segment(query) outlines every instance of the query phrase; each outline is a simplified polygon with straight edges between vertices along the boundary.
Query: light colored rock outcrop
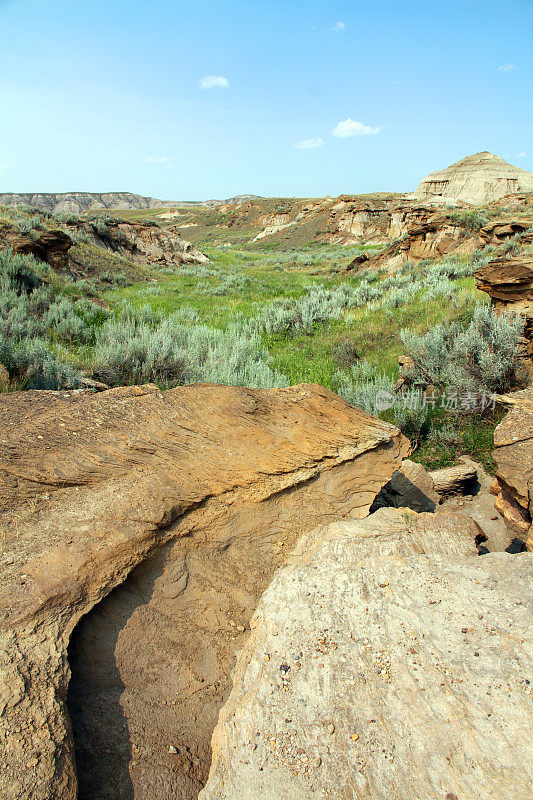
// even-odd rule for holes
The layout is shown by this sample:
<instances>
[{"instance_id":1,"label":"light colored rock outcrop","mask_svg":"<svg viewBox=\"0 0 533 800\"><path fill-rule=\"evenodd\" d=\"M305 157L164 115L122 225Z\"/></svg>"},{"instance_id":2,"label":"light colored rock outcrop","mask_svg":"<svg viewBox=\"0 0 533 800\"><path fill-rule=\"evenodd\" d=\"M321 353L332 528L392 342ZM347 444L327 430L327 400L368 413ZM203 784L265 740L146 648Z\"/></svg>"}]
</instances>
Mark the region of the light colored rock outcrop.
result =
<instances>
[{"instance_id":1,"label":"light colored rock outcrop","mask_svg":"<svg viewBox=\"0 0 533 800\"><path fill-rule=\"evenodd\" d=\"M421 200L431 200L436 197L446 197L476 205L481 205L501 198L507 195L533 191L533 174L507 163L500 157L485 151L467 157L442 170L432 173L421 181L414 193L414 198Z\"/></svg>"},{"instance_id":2,"label":"light colored rock outcrop","mask_svg":"<svg viewBox=\"0 0 533 800\"><path fill-rule=\"evenodd\" d=\"M531 556L494 553L478 557L473 543L478 528L470 519L454 514L431 515L384 508L361 522L347 521L320 528L301 539L287 564L277 572L252 620L250 637L238 658L233 689L213 735L213 764L200 800L339 800L445 800L513 800L529 797L533 778L530 755L531 688L526 680L531 664L530 617L527 606L531 579Z\"/></svg>"},{"instance_id":3,"label":"light colored rock outcrop","mask_svg":"<svg viewBox=\"0 0 533 800\"><path fill-rule=\"evenodd\" d=\"M121 388L102 392L26 392L0 395L0 523L3 546L0 561L0 736L2 743L1 800L74 800L78 794L73 748L77 754L81 798L195 799L208 774L211 736L221 704L227 696L234 659L261 594L299 536L319 522L365 516L375 496L410 448L397 429L356 409L322 387L306 386L271 391L201 385L160 392L155 386ZM69 679L68 642L72 675L68 699L74 734L65 703Z\"/></svg>"},{"instance_id":4,"label":"light colored rock outcrop","mask_svg":"<svg viewBox=\"0 0 533 800\"><path fill-rule=\"evenodd\" d=\"M533 387L526 390L502 396L501 400L509 406L510 410L495 430L493 459L495 463L497 475L495 508L502 514L512 530L525 540L528 549L533 551Z\"/></svg>"}]
</instances>

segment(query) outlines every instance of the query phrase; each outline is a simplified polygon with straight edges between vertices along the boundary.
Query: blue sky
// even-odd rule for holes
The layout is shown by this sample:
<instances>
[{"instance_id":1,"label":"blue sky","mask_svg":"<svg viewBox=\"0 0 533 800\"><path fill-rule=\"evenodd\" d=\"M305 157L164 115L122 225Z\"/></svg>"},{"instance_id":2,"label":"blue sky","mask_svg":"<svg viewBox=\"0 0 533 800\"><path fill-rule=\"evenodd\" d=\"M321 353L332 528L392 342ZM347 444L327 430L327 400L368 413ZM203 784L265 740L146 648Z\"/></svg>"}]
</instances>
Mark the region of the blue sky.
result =
<instances>
[{"instance_id":1,"label":"blue sky","mask_svg":"<svg viewBox=\"0 0 533 800\"><path fill-rule=\"evenodd\" d=\"M249 193L271 196L318 196L371 191L409 191L427 174L474 152L487 149L526 169L533 170L533 125L532 0L382 0L375 2L352 0L193 0L0 0L0 191L130 191L165 199L209 199Z\"/></svg>"}]
</instances>

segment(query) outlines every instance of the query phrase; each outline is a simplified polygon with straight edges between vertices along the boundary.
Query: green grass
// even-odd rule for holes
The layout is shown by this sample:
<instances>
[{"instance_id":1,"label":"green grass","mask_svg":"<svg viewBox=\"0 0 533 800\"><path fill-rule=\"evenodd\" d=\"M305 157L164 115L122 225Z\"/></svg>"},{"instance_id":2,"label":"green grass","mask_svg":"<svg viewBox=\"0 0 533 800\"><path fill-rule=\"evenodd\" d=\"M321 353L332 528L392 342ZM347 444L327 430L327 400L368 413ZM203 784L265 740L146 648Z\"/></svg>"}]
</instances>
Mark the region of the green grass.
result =
<instances>
[{"instance_id":1,"label":"green grass","mask_svg":"<svg viewBox=\"0 0 533 800\"><path fill-rule=\"evenodd\" d=\"M436 441L425 439L411 456L412 460L419 462L428 470L440 469L455 464L459 456L468 455L475 461L482 464L490 475L495 473L495 466L492 455L494 447L494 430L505 414L505 410L497 408L492 412L486 413L482 416L478 414L466 415L446 415L446 422L454 428L457 438L456 442Z\"/></svg>"}]
</instances>

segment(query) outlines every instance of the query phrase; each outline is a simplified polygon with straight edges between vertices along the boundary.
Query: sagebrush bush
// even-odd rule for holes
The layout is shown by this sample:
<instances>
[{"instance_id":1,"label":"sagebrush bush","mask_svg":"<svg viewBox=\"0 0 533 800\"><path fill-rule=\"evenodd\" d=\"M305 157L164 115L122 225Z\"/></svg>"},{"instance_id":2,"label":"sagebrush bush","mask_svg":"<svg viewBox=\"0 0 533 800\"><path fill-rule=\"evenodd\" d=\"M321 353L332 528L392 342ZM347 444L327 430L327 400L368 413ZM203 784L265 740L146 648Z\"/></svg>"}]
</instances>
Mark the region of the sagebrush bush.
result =
<instances>
[{"instance_id":1,"label":"sagebrush bush","mask_svg":"<svg viewBox=\"0 0 533 800\"><path fill-rule=\"evenodd\" d=\"M447 388L458 392L465 391L480 393L499 393L507 391L519 382L519 367L518 350L524 326L524 320L521 316L508 314L496 314L487 303L476 307L469 325L465 327L457 323L441 323L421 336L404 329L400 334L407 353L414 360L413 376L416 381L423 384L432 384L439 388Z\"/></svg>"},{"instance_id":2,"label":"sagebrush bush","mask_svg":"<svg viewBox=\"0 0 533 800\"><path fill-rule=\"evenodd\" d=\"M339 372L333 377L337 392L353 405L373 415L390 421L413 440L417 440L432 415L432 408L424 403L421 391L414 389L403 395L395 395L395 379L389 375L377 371L364 359L351 366L349 372Z\"/></svg>"},{"instance_id":3,"label":"sagebrush bush","mask_svg":"<svg viewBox=\"0 0 533 800\"><path fill-rule=\"evenodd\" d=\"M184 324L179 315L173 315L161 321L150 317L150 312L140 313L136 311L119 319L109 320L97 331L94 370L95 374L111 386L150 381L166 386L202 381L267 388L287 385L286 378L270 368L268 354L261 344L260 336L245 326L234 325L223 331L203 325Z\"/></svg>"},{"instance_id":4,"label":"sagebrush bush","mask_svg":"<svg viewBox=\"0 0 533 800\"><path fill-rule=\"evenodd\" d=\"M74 388L79 385L80 376L71 365L60 360L49 348L46 342L41 339L25 339L18 341L6 338L0 333L0 361L7 370L11 379L22 389L49 389L53 390Z\"/></svg>"}]
</instances>

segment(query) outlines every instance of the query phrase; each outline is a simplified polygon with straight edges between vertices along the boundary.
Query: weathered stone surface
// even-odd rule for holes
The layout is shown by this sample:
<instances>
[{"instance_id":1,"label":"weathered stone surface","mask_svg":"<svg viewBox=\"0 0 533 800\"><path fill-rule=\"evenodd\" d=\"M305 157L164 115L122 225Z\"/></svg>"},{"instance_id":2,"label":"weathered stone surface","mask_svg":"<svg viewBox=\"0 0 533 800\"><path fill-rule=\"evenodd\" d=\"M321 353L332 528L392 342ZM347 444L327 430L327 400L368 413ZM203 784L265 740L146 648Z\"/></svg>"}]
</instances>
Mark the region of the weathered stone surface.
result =
<instances>
[{"instance_id":1,"label":"weathered stone surface","mask_svg":"<svg viewBox=\"0 0 533 800\"><path fill-rule=\"evenodd\" d=\"M155 208L176 205L172 202L163 201L126 192L91 193L81 192L72 192L70 193L8 193L0 194L0 205L9 205L26 204L43 211L47 211L52 213L69 212L81 214L89 210L122 209L134 209Z\"/></svg>"},{"instance_id":2,"label":"weathered stone surface","mask_svg":"<svg viewBox=\"0 0 533 800\"><path fill-rule=\"evenodd\" d=\"M418 512L433 512L440 501L439 495L435 489L433 478L421 464L405 459L400 467L392 476L390 481L383 488L376 498L372 507L373 511L383 507L408 508Z\"/></svg>"},{"instance_id":3,"label":"weathered stone surface","mask_svg":"<svg viewBox=\"0 0 533 800\"><path fill-rule=\"evenodd\" d=\"M484 244L498 244L515 235L520 234L533 227L533 216L529 215L519 215L510 217L494 219L490 222L483 226L478 233Z\"/></svg>"},{"instance_id":4,"label":"weathered stone surface","mask_svg":"<svg viewBox=\"0 0 533 800\"><path fill-rule=\"evenodd\" d=\"M493 458L496 466L499 493L496 498L495 506L517 533L528 537L528 528L533 517L533 386L522 391L502 396L501 400L509 406L510 410L495 430Z\"/></svg>"},{"instance_id":5,"label":"weathered stone surface","mask_svg":"<svg viewBox=\"0 0 533 800\"><path fill-rule=\"evenodd\" d=\"M302 800L336 798L347 800L427 800L454 796L463 800L515 800L529 795L533 777L529 755L530 686L526 682L531 660L529 595L532 556L491 553L482 557L475 556L474 538L478 529L470 519L455 514L423 515L385 508L361 522L347 521L317 529L301 539L287 564L277 572L252 620L250 637L239 655L233 689L213 735L213 760L209 779L200 800Z\"/></svg>"},{"instance_id":6,"label":"weathered stone surface","mask_svg":"<svg viewBox=\"0 0 533 800\"><path fill-rule=\"evenodd\" d=\"M74 746L78 757L79 800L195 798L208 773L210 740L220 706L227 694L236 650L240 647L258 598L298 537L319 522L365 516L375 496L410 448L396 428L366 415L322 387L304 386L271 391L201 385L160 392L155 386L121 388L102 392L24 392L0 396L0 523L4 545L0 561L0 653L2 765L0 791L3 800L74 800L77 795ZM65 703L69 673L66 653L69 643L72 674L68 703L74 727L74 739Z\"/></svg>"},{"instance_id":7,"label":"weathered stone surface","mask_svg":"<svg viewBox=\"0 0 533 800\"><path fill-rule=\"evenodd\" d=\"M433 173L422 180L414 194L415 199L430 200L436 197L451 198L475 205L479 205L499 199L507 195L533 191L533 174L507 163L500 157L485 151L467 157L442 170Z\"/></svg>"},{"instance_id":8,"label":"weathered stone surface","mask_svg":"<svg viewBox=\"0 0 533 800\"><path fill-rule=\"evenodd\" d=\"M465 462L454 466L433 471L429 473L434 483L434 488L438 495L444 496L454 494L466 494L477 478L477 470L475 465L469 461Z\"/></svg>"}]
</instances>

